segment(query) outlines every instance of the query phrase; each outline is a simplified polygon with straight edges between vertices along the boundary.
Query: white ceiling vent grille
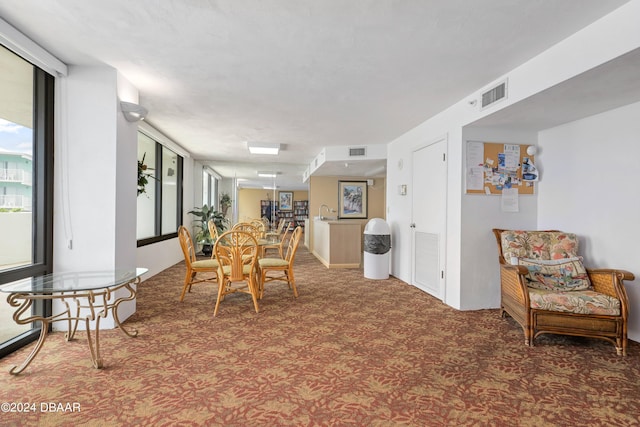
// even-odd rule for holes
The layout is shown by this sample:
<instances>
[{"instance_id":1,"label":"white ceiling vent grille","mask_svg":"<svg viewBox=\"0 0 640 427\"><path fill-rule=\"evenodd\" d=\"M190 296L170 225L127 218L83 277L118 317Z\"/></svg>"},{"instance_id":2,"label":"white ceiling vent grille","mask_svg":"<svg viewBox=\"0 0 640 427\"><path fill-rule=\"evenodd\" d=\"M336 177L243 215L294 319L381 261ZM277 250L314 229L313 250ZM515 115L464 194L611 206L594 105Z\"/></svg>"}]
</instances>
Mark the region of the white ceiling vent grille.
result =
<instances>
[{"instance_id":1,"label":"white ceiling vent grille","mask_svg":"<svg viewBox=\"0 0 640 427\"><path fill-rule=\"evenodd\" d=\"M482 93L482 99L481 108L483 109L499 101L503 100L507 98L507 79L486 92Z\"/></svg>"},{"instance_id":2,"label":"white ceiling vent grille","mask_svg":"<svg viewBox=\"0 0 640 427\"><path fill-rule=\"evenodd\" d=\"M366 147L350 147L349 150L349 157L359 157L366 156Z\"/></svg>"}]
</instances>

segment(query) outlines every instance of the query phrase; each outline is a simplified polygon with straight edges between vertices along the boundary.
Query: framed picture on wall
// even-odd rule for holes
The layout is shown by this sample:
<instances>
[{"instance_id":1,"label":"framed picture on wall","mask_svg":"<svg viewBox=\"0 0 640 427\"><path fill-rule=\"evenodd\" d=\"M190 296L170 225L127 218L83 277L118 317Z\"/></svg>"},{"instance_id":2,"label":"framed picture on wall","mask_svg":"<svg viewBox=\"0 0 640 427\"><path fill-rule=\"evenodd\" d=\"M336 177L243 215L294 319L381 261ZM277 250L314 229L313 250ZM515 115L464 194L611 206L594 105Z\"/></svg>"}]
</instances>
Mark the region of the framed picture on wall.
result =
<instances>
[{"instance_id":1,"label":"framed picture on wall","mask_svg":"<svg viewBox=\"0 0 640 427\"><path fill-rule=\"evenodd\" d=\"M367 189L367 181L339 181L339 199L338 203L339 209L339 218L344 219L350 218L357 219L367 219Z\"/></svg>"},{"instance_id":2,"label":"framed picture on wall","mask_svg":"<svg viewBox=\"0 0 640 427\"><path fill-rule=\"evenodd\" d=\"M293 202L293 192L289 192L281 191L279 193L279 209L282 211L291 211L293 207L292 208Z\"/></svg>"}]
</instances>

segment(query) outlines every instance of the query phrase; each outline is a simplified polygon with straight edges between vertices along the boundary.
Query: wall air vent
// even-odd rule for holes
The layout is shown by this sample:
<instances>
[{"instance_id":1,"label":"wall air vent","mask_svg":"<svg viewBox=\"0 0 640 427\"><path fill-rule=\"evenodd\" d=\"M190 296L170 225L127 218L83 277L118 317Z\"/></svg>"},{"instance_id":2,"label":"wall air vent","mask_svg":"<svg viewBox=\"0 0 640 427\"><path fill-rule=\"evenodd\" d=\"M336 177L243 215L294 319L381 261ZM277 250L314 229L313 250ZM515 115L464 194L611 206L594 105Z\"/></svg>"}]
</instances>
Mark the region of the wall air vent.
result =
<instances>
[{"instance_id":1,"label":"wall air vent","mask_svg":"<svg viewBox=\"0 0 640 427\"><path fill-rule=\"evenodd\" d=\"M349 150L349 157L359 157L366 156L366 147L350 147Z\"/></svg>"},{"instance_id":2,"label":"wall air vent","mask_svg":"<svg viewBox=\"0 0 640 427\"><path fill-rule=\"evenodd\" d=\"M481 107L483 109L497 102L507 98L507 80L505 80L496 86L487 91L483 92L481 96L482 100Z\"/></svg>"}]
</instances>

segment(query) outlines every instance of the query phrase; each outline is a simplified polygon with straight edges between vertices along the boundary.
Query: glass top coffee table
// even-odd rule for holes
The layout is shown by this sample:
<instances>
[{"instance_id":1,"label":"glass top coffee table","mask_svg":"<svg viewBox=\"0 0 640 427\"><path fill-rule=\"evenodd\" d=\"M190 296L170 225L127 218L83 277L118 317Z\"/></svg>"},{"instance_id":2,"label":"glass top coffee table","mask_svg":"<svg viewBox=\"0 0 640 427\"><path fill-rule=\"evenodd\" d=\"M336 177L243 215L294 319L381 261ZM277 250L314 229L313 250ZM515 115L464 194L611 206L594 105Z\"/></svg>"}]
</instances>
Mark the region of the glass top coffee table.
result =
<instances>
[{"instance_id":1,"label":"glass top coffee table","mask_svg":"<svg viewBox=\"0 0 640 427\"><path fill-rule=\"evenodd\" d=\"M18 367L14 366L9 372L13 374L19 374L28 366L41 349L47 336L50 324L59 321L68 321L68 329L64 337L68 341L73 339L80 320L85 322L88 342L93 366L98 369L104 366L100 355L99 336L100 319L112 314L116 325L128 336L133 337L137 336L137 330L127 331L120 322L117 312L118 306L123 302L135 299L137 290L134 286L138 284L142 275L149 271L145 267L128 270L70 272L54 273L42 276L23 279L0 286L0 292L6 293L9 305L16 308L13 318L16 323L21 325L41 321L41 331L37 343L25 361ZM34 315L31 309L35 300L62 300L65 308L62 312L50 316ZM122 289L126 291L123 296L116 296L115 292ZM95 320L94 330L92 335L91 324Z\"/></svg>"}]
</instances>

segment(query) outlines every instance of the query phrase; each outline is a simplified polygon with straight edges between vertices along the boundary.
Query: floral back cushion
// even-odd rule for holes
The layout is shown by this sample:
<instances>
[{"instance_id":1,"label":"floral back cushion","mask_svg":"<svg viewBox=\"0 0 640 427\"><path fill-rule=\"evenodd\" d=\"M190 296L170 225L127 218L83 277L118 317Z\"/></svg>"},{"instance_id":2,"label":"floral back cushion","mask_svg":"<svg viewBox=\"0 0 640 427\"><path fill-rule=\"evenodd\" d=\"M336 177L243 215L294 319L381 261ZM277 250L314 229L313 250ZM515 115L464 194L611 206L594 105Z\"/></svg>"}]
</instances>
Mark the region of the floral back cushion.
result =
<instances>
[{"instance_id":1,"label":"floral back cushion","mask_svg":"<svg viewBox=\"0 0 640 427\"><path fill-rule=\"evenodd\" d=\"M591 284L586 270L582 262L582 257L574 257L560 260L541 260L521 258L518 261L519 265L527 266L528 273L525 277L526 283L529 287L542 290L561 291L568 291L587 290L591 288Z\"/></svg>"},{"instance_id":2,"label":"floral back cushion","mask_svg":"<svg viewBox=\"0 0 640 427\"><path fill-rule=\"evenodd\" d=\"M501 239L503 255L505 259L508 263L512 257L545 260L556 260L566 258L578 257L578 239L576 235L572 233L544 231L534 231L508 230L501 233Z\"/></svg>"}]
</instances>

